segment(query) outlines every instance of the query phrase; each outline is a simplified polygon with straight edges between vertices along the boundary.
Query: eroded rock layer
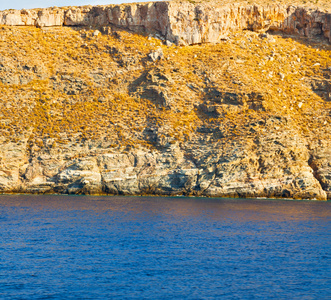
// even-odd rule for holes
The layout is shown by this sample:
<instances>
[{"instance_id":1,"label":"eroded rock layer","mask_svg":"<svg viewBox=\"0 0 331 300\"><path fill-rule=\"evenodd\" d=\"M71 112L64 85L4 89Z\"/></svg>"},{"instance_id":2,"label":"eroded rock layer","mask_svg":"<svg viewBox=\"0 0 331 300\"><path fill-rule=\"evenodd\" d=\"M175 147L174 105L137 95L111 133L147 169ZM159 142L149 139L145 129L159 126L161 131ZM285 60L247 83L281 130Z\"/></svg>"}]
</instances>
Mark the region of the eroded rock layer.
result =
<instances>
[{"instance_id":1,"label":"eroded rock layer","mask_svg":"<svg viewBox=\"0 0 331 300\"><path fill-rule=\"evenodd\" d=\"M160 1L141 4L135 4L57 8L22 10L9 10L0 12L0 24L14 26L33 25L42 27L59 26L89 26L98 27L113 25L132 30L150 32L158 32L171 42L183 44L215 43L225 38L232 32L240 30L251 30L262 32L270 29L293 33L309 37L316 36L323 36L331 42L331 12L311 8L280 4L266 5L222 4L216 2L200 3L194 4L188 1L174 1L164 2Z\"/></svg>"}]
</instances>

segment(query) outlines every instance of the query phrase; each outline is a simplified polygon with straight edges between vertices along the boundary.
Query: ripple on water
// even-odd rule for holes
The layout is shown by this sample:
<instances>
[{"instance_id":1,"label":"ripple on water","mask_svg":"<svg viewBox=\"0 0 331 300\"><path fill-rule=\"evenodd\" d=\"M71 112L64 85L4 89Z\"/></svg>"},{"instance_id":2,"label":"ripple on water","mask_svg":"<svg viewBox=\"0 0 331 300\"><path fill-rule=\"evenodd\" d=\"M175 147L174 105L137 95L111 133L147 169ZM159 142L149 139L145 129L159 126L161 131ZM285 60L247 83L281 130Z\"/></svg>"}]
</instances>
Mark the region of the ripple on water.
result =
<instances>
[{"instance_id":1,"label":"ripple on water","mask_svg":"<svg viewBox=\"0 0 331 300\"><path fill-rule=\"evenodd\" d=\"M0 298L11 299L102 299L106 297L126 299L211 299L215 298L230 299L329 299L331 282L330 277L331 253L330 248L331 202L310 202L262 200L134 197L100 197L34 196L11 195L0 197Z\"/></svg>"}]
</instances>

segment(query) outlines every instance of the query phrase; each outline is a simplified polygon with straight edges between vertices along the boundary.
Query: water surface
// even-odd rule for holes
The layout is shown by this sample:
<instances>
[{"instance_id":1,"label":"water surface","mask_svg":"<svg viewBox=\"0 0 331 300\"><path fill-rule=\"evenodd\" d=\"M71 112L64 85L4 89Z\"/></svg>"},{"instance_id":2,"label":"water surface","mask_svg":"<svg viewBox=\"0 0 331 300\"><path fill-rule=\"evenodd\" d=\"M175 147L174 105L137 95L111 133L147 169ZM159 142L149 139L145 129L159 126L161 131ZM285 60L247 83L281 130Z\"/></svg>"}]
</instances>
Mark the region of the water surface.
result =
<instances>
[{"instance_id":1,"label":"water surface","mask_svg":"<svg viewBox=\"0 0 331 300\"><path fill-rule=\"evenodd\" d=\"M183 299L330 299L331 243L330 229L331 221L331 202L325 202L184 198L132 197L43 196L1 195L0 200L0 299Z\"/></svg>"}]
</instances>

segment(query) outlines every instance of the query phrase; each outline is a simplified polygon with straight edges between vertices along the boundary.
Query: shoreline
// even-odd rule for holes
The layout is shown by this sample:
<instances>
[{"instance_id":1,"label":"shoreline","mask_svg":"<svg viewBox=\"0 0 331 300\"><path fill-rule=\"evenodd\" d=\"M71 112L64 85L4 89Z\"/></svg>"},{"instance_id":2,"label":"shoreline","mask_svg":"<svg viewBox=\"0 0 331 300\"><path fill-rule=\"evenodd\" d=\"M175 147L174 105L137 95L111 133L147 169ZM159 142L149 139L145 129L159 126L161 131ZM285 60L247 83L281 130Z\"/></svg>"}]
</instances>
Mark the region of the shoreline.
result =
<instances>
[{"instance_id":1,"label":"shoreline","mask_svg":"<svg viewBox=\"0 0 331 300\"><path fill-rule=\"evenodd\" d=\"M314 199L304 199L286 198L250 197L245 198L241 197L235 197L199 196L175 195L162 195L142 194L132 195L98 194L68 194L46 193L45 194L39 193L16 193L0 193L0 197L3 196L41 196L39 197L46 196L58 196L81 197L107 197L111 198L116 197L122 198L129 197L138 198L142 197L155 198L165 198L182 199L180 198L187 199L200 199L223 200L246 200L251 201L249 200L282 201L296 201L300 202L304 201L309 202L331 202L331 199L324 200Z\"/></svg>"}]
</instances>

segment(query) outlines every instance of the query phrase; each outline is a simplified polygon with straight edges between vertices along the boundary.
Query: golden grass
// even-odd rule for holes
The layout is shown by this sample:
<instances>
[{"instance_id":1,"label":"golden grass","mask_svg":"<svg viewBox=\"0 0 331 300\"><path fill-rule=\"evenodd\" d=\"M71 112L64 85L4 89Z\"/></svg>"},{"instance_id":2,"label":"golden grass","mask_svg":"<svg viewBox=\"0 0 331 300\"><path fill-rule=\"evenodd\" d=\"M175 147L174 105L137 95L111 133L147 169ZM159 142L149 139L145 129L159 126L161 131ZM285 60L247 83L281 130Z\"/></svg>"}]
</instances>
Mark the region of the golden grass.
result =
<instances>
[{"instance_id":1,"label":"golden grass","mask_svg":"<svg viewBox=\"0 0 331 300\"><path fill-rule=\"evenodd\" d=\"M159 40L123 31L119 32L120 38L110 35L100 35L94 38L91 30L75 29L66 27L43 30L32 27L9 28L3 26L0 30L0 56L5 69L0 69L1 76L13 75L33 78L26 84L12 84L0 83L0 132L8 140L18 141L22 135L30 136L30 145L46 147L45 139L53 139L51 147L87 140L106 141L109 147L121 146L154 145L146 134L146 128L158 129L172 141L185 142L198 135L197 128L201 126L223 126L225 138L245 138L251 134L247 125L257 120L262 120L272 115L279 115L288 118L289 122L307 136L314 132L328 134L330 118L331 104L316 94L307 83L312 77L322 81L326 69L331 67L331 45L287 37L275 36L276 42L271 42L251 32L236 33L230 41L214 45L210 44L185 47L165 47ZM265 95L264 110L253 110L243 104L234 110L232 106L219 106L220 114L213 116L202 114L199 105L205 102L210 88L220 91L248 94L254 92ZM172 79L164 84L173 101L171 109L161 108L152 101L140 97L138 92L134 92L135 82L145 71L158 69ZM148 58L148 53L161 46L166 59L153 63Z\"/></svg>"}]
</instances>

